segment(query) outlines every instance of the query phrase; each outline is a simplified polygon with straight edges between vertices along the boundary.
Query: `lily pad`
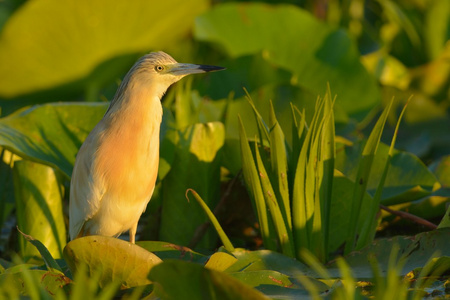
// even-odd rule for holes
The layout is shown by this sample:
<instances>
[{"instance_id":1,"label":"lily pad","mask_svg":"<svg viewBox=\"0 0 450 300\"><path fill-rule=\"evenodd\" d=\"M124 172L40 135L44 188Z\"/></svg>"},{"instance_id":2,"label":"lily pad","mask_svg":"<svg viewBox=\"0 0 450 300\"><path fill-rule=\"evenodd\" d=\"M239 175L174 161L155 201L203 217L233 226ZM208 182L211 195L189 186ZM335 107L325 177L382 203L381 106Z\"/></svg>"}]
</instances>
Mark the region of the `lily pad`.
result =
<instances>
[{"instance_id":1,"label":"lily pad","mask_svg":"<svg viewBox=\"0 0 450 300\"><path fill-rule=\"evenodd\" d=\"M111 282L119 282L122 288L127 288L150 284L151 282L146 278L152 267L162 262L162 260L152 253L139 246L113 237L93 236L88 236L73 240L67 244L64 250L64 256L72 273L76 273L82 265L86 265L90 274L101 273L99 280L100 287L104 287Z\"/></svg>"}]
</instances>

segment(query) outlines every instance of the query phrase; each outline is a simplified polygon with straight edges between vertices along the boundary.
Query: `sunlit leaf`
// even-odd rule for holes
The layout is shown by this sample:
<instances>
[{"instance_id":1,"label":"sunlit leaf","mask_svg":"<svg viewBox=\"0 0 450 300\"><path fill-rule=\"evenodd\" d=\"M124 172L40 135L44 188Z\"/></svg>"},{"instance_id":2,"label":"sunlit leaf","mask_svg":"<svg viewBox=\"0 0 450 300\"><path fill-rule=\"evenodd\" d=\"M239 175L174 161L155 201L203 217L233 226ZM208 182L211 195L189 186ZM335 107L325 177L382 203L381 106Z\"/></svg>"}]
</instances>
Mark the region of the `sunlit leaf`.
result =
<instances>
[{"instance_id":1,"label":"sunlit leaf","mask_svg":"<svg viewBox=\"0 0 450 300\"><path fill-rule=\"evenodd\" d=\"M111 2L103 0L85 1L70 0L66 1L48 0L26 2L4 26L0 39L0 74L3 79L0 83L0 96L8 98L49 89L59 88L57 94L65 94L85 90L98 88L106 81L114 78L132 64L136 57L136 53L141 53L150 49L163 49L187 33L192 26L194 17L205 10L208 4L202 0L190 2L175 0L152 2L142 0L130 2Z\"/></svg>"},{"instance_id":2,"label":"sunlit leaf","mask_svg":"<svg viewBox=\"0 0 450 300\"><path fill-rule=\"evenodd\" d=\"M275 111L271 102L270 116L269 119L270 133L271 157L272 171L275 176L277 183L275 188L280 198L279 204L281 212L285 221L287 227L289 231L292 231L291 211L291 207L289 193L287 155L284 134L276 118Z\"/></svg>"},{"instance_id":3,"label":"sunlit leaf","mask_svg":"<svg viewBox=\"0 0 450 300\"><path fill-rule=\"evenodd\" d=\"M46 246L48 250L54 258L61 258L63 249L66 243L66 229L63 214L63 189L57 172L53 169L47 166L24 160L15 162L13 170L15 194L18 224L21 231L32 236ZM37 248L31 243L27 242L23 236L20 236L21 255L26 259L40 254Z\"/></svg>"},{"instance_id":4,"label":"sunlit leaf","mask_svg":"<svg viewBox=\"0 0 450 300\"><path fill-rule=\"evenodd\" d=\"M50 104L34 106L30 108L20 110L6 117L0 119L0 145L23 157L49 165L58 168L69 178L72 173L72 168L79 148L84 140L95 125L101 119L107 108L108 103L91 103L87 104L67 103L56 103Z\"/></svg>"},{"instance_id":5,"label":"sunlit leaf","mask_svg":"<svg viewBox=\"0 0 450 300\"><path fill-rule=\"evenodd\" d=\"M27 241L36 247L45 263L48 271L58 271L62 273L63 272L61 268L52 256L47 248L47 247L38 240L29 235L27 235L22 232L21 232L19 228L18 230Z\"/></svg>"},{"instance_id":6,"label":"sunlit leaf","mask_svg":"<svg viewBox=\"0 0 450 300\"><path fill-rule=\"evenodd\" d=\"M218 271L223 271L225 270L232 265L238 260L233 256L224 252L216 252L210 257L208 261L205 265L205 269L206 268Z\"/></svg>"},{"instance_id":7,"label":"sunlit leaf","mask_svg":"<svg viewBox=\"0 0 450 300\"><path fill-rule=\"evenodd\" d=\"M154 266L162 262L157 256L141 247L119 239L111 237L93 236L88 236L76 239L68 243L64 250L64 257L73 273L77 272L81 265L86 265L90 274L94 274L100 271L100 277L97 283L102 287L114 281L120 283L123 288L145 285L150 283L146 276Z\"/></svg>"},{"instance_id":8,"label":"sunlit leaf","mask_svg":"<svg viewBox=\"0 0 450 300\"><path fill-rule=\"evenodd\" d=\"M261 234L264 244L267 249L273 250L277 249L275 241L276 241L276 237L272 230L273 226L271 226L272 220L268 215L266 205L258 171L255 162L241 118L239 118L239 123L240 143L242 166L243 174L246 185L254 202L254 205L258 218L259 225L261 229Z\"/></svg>"},{"instance_id":9,"label":"sunlit leaf","mask_svg":"<svg viewBox=\"0 0 450 300\"><path fill-rule=\"evenodd\" d=\"M294 246L292 232L290 226L287 222L288 221L283 215L280 209L279 201L280 203L284 199L277 199L276 195L271 184L268 174L265 169L260 155L258 150L258 146L255 142L255 149L256 163L259 176L261 182L262 190L268 211L270 214L274 224L279 242L283 253L288 256L294 257Z\"/></svg>"}]
</instances>

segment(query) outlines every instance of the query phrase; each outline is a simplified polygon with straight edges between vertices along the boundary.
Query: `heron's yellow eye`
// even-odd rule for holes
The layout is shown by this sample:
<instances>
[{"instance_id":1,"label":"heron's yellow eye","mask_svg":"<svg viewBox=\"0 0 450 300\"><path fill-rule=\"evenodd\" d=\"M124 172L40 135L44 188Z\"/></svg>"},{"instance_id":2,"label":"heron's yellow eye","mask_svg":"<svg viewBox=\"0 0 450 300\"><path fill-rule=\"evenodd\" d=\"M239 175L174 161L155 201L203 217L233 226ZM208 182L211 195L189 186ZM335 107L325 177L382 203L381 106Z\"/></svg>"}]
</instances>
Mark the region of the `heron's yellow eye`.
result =
<instances>
[{"instance_id":1,"label":"heron's yellow eye","mask_svg":"<svg viewBox=\"0 0 450 300\"><path fill-rule=\"evenodd\" d=\"M156 72L160 72L164 70L164 66L160 65L156 65L158 66L155 66L155 70Z\"/></svg>"}]
</instances>

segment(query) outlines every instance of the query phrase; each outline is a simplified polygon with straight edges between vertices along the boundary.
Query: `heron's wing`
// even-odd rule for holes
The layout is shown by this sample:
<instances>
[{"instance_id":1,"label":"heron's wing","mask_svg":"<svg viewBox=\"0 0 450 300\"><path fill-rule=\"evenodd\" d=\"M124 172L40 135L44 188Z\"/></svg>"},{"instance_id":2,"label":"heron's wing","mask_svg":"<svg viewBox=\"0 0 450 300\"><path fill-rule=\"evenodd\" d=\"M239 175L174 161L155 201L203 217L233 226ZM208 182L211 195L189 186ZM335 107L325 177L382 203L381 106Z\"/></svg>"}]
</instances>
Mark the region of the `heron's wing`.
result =
<instances>
[{"instance_id":1,"label":"heron's wing","mask_svg":"<svg viewBox=\"0 0 450 300\"><path fill-rule=\"evenodd\" d=\"M69 222L69 229L70 239L76 238L82 229L85 222L94 216L98 212L102 198L105 192L104 184L100 178L96 178L95 174L92 171L95 160L98 139L96 137L98 132L96 127L89 135L78 152L72 175L70 194L70 202L69 213L70 217Z\"/></svg>"}]
</instances>

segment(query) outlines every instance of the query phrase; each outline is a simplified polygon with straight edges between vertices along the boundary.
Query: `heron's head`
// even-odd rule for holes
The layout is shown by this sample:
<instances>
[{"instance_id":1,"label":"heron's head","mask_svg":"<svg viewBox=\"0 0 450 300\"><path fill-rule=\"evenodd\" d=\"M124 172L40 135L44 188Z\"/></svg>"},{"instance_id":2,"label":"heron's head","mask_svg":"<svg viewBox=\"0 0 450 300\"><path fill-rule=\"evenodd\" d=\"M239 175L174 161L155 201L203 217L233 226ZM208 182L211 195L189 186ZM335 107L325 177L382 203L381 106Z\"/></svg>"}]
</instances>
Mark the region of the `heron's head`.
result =
<instances>
[{"instance_id":1,"label":"heron's head","mask_svg":"<svg viewBox=\"0 0 450 300\"><path fill-rule=\"evenodd\" d=\"M116 110L120 109L121 105L116 105L119 103L126 105L127 100L133 98L132 95L137 95L134 93L140 93L144 90L161 99L164 94L171 84L175 83L186 75L200 73L222 70L226 68L215 66L179 63L169 55L163 52L152 52L140 58L125 76L116 93L106 113L111 113Z\"/></svg>"},{"instance_id":2,"label":"heron's head","mask_svg":"<svg viewBox=\"0 0 450 300\"><path fill-rule=\"evenodd\" d=\"M150 84L157 84L162 91L163 94L169 86L187 75L222 70L225 68L214 66L183 63L179 63L169 55L161 51L159 52L153 52L146 55L141 58L130 71L133 76L138 75L142 80L146 81Z\"/></svg>"}]
</instances>

